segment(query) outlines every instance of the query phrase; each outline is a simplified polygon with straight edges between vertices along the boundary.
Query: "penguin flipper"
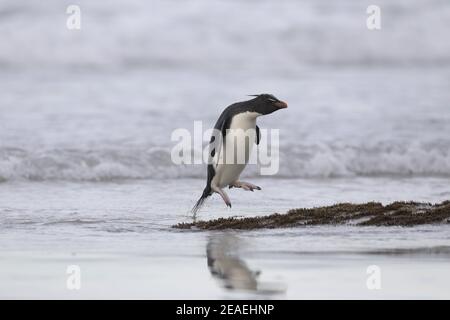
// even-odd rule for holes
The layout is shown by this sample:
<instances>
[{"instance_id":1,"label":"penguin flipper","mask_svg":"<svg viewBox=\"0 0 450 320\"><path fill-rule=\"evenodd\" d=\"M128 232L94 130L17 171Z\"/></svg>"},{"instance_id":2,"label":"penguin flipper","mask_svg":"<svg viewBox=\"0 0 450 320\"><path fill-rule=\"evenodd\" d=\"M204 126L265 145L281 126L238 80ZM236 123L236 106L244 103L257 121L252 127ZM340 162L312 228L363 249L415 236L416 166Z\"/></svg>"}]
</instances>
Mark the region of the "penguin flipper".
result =
<instances>
[{"instance_id":1,"label":"penguin flipper","mask_svg":"<svg viewBox=\"0 0 450 320\"><path fill-rule=\"evenodd\" d=\"M217 150L219 154L223 143L225 139L226 133L230 126L231 120L229 117L226 117L226 114L222 114L219 118L215 125L214 129L220 131L222 136L218 137L217 137L213 134L211 137L210 142L210 158L214 158L216 154L216 150ZM220 138L217 142L216 138Z\"/></svg>"},{"instance_id":2,"label":"penguin flipper","mask_svg":"<svg viewBox=\"0 0 450 320\"><path fill-rule=\"evenodd\" d=\"M256 144L259 145L261 139L261 135L259 127L256 125Z\"/></svg>"}]
</instances>

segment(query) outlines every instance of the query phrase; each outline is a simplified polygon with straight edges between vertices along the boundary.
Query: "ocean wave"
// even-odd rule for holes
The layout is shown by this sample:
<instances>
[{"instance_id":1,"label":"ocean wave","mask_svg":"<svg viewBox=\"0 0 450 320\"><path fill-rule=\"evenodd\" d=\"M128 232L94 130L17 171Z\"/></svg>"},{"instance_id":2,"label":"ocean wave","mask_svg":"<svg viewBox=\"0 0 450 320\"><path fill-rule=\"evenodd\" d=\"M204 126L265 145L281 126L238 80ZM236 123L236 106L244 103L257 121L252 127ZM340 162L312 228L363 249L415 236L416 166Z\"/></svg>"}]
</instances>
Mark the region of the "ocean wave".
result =
<instances>
[{"instance_id":1,"label":"ocean wave","mask_svg":"<svg viewBox=\"0 0 450 320\"><path fill-rule=\"evenodd\" d=\"M170 148L118 148L88 150L84 149L54 149L42 151L32 151L16 148L0 148L0 182L23 180L30 181L105 181L147 179L205 178L205 164L177 165L172 162ZM409 177L413 176L450 177L450 141L437 141L425 143L396 143L383 141L363 146L332 143L299 144L281 147L278 172L274 175L266 178L322 178L372 176L388 176ZM256 165L249 165L244 172L245 176L255 177L260 176L260 167Z\"/></svg>"},{"instance_id":2,"label":"ocean wave","mask_svg":"<svg viewBox=\"0 0 450 320\"><path fill-rule=\"evenodd\" d=\"M81 29L77 31L67 31L65 24L65 7L56 0L32 5L27 1L10 0L3 2L0 9L2 38L0 45L0 69L25 70L36 68L96 71L102 70L173 69L186 68L205 71L250 70L289 71L311 65L344 66L448 66L450 46L445 33L450 12L442 1L393 1L383 0L377 4L382 8L382 30L370 33L366 27L366 8L370 3L364 4L357 0L337 4L319 1L267 1L256 6L254 1L176 1L156 0L148 2L129 1L125 7L121 1L113 1L106 6L102 1L82 0L78 2L82 11ZM233 12L223 23L224 12Z\"/></svg>"}]
</instances>

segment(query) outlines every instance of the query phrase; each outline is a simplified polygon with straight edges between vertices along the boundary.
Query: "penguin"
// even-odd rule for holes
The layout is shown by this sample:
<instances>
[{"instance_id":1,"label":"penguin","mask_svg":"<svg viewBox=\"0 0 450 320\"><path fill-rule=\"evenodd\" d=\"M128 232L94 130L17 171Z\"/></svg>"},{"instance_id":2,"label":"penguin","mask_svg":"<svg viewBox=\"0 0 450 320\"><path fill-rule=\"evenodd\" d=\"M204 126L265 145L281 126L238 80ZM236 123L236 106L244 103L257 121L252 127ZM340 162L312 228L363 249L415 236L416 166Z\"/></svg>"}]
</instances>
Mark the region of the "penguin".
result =
<instances>
[{"instance_id":1,"label":"penguin","mask_svg":"<svg viewBox=\"0 0 450 320\"><path fill-rule=\"evenodd\" d=\"M273 94L259 94L254 96L251 100L235 103L227 107L220 115L214 127L214 132L211 138L210 143L209 159L207 169L207 178L206 185L201 196L192 209L194 219L197 212L202 206L207 198L214 193L218 193L222 198L226 205L231 208L231 201L223 188L227 187L232 188L232 187L241 188L248 191L261 190L259 186L246 182L240 181L239 177L247 164L253 147L253 143L259 144L260 140L260 130L256 123L257 117L270 114L281 109L287 108L287 103L278 99ZM244 150L243 158L227 157L226 154L240 155L239 150Z\"/></svg>"}]
</instances>

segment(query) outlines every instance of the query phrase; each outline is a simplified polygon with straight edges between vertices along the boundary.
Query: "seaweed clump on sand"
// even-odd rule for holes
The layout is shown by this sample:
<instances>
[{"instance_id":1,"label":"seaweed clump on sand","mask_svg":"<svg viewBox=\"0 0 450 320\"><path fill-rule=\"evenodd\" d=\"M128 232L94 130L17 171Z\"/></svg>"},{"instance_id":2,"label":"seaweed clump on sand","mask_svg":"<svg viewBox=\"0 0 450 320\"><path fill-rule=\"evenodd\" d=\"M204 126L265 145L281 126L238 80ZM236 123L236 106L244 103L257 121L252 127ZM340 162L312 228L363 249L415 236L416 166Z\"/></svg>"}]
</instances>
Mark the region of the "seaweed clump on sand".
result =
<instances>
[{"instance_id":1,"label":"seaweed clump on sand","mask_svg":"<svg viewBox=\"0 0 450 320\"><path fill-rule=\"evenodd\" d=\"M410 226L428 224L439 224L450 223L450 200L437 204L410 202L396 202L386 205L376 202L372 202L361 204L344 203L321 207L292 209L284 214L275 213L267 216L248 217L236 218L238 217L222 218L206 221L198 221L190 223L180 223L172 227L182 229L188 229L195 228L203 230L211 230L240 229L247 230L267 228L280 228L295 227L311 225L331 225L346 224L362 226Z\"/></svg>"}]
</instances>

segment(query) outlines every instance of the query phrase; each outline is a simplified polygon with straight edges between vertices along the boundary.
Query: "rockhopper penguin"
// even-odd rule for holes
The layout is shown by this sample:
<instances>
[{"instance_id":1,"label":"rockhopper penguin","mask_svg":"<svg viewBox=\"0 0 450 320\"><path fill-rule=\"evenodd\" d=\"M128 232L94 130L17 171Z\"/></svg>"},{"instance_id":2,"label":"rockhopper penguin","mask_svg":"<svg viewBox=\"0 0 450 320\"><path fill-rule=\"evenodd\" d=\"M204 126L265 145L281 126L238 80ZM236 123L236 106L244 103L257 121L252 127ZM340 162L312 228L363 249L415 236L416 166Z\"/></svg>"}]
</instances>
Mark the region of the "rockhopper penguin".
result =
<instances>
[{"instance_id":1,"label":"rockhopper penguin","mask_svg":"<svg viewBox=\"0 0 450 320\"><path fill-rule=\"evenodd\" d=\"M207 179L206 186L202 195L195 205L192 210L194 216L203 204L206 199L215 192L220 194L227 206L231 207L230 199L223 189L228 186L229 188L233 187L240 188L251 191L255 190L261 190L261 188L250 183L239 181L239 177L248 162L255 141L258 145L260 141L260 133L256 121L257 117L264 115L270 114L280 109L287 108L287 104L270 94L259 94L253 99L246 101L235 103L227 107L220 116L215 125L214 130L219 136L213 133L210 141L209 162L207 168ZM239 152L243 149L243 154ZM233 157L226 156L233 155Z\"/></svg>"}]
</instances>

